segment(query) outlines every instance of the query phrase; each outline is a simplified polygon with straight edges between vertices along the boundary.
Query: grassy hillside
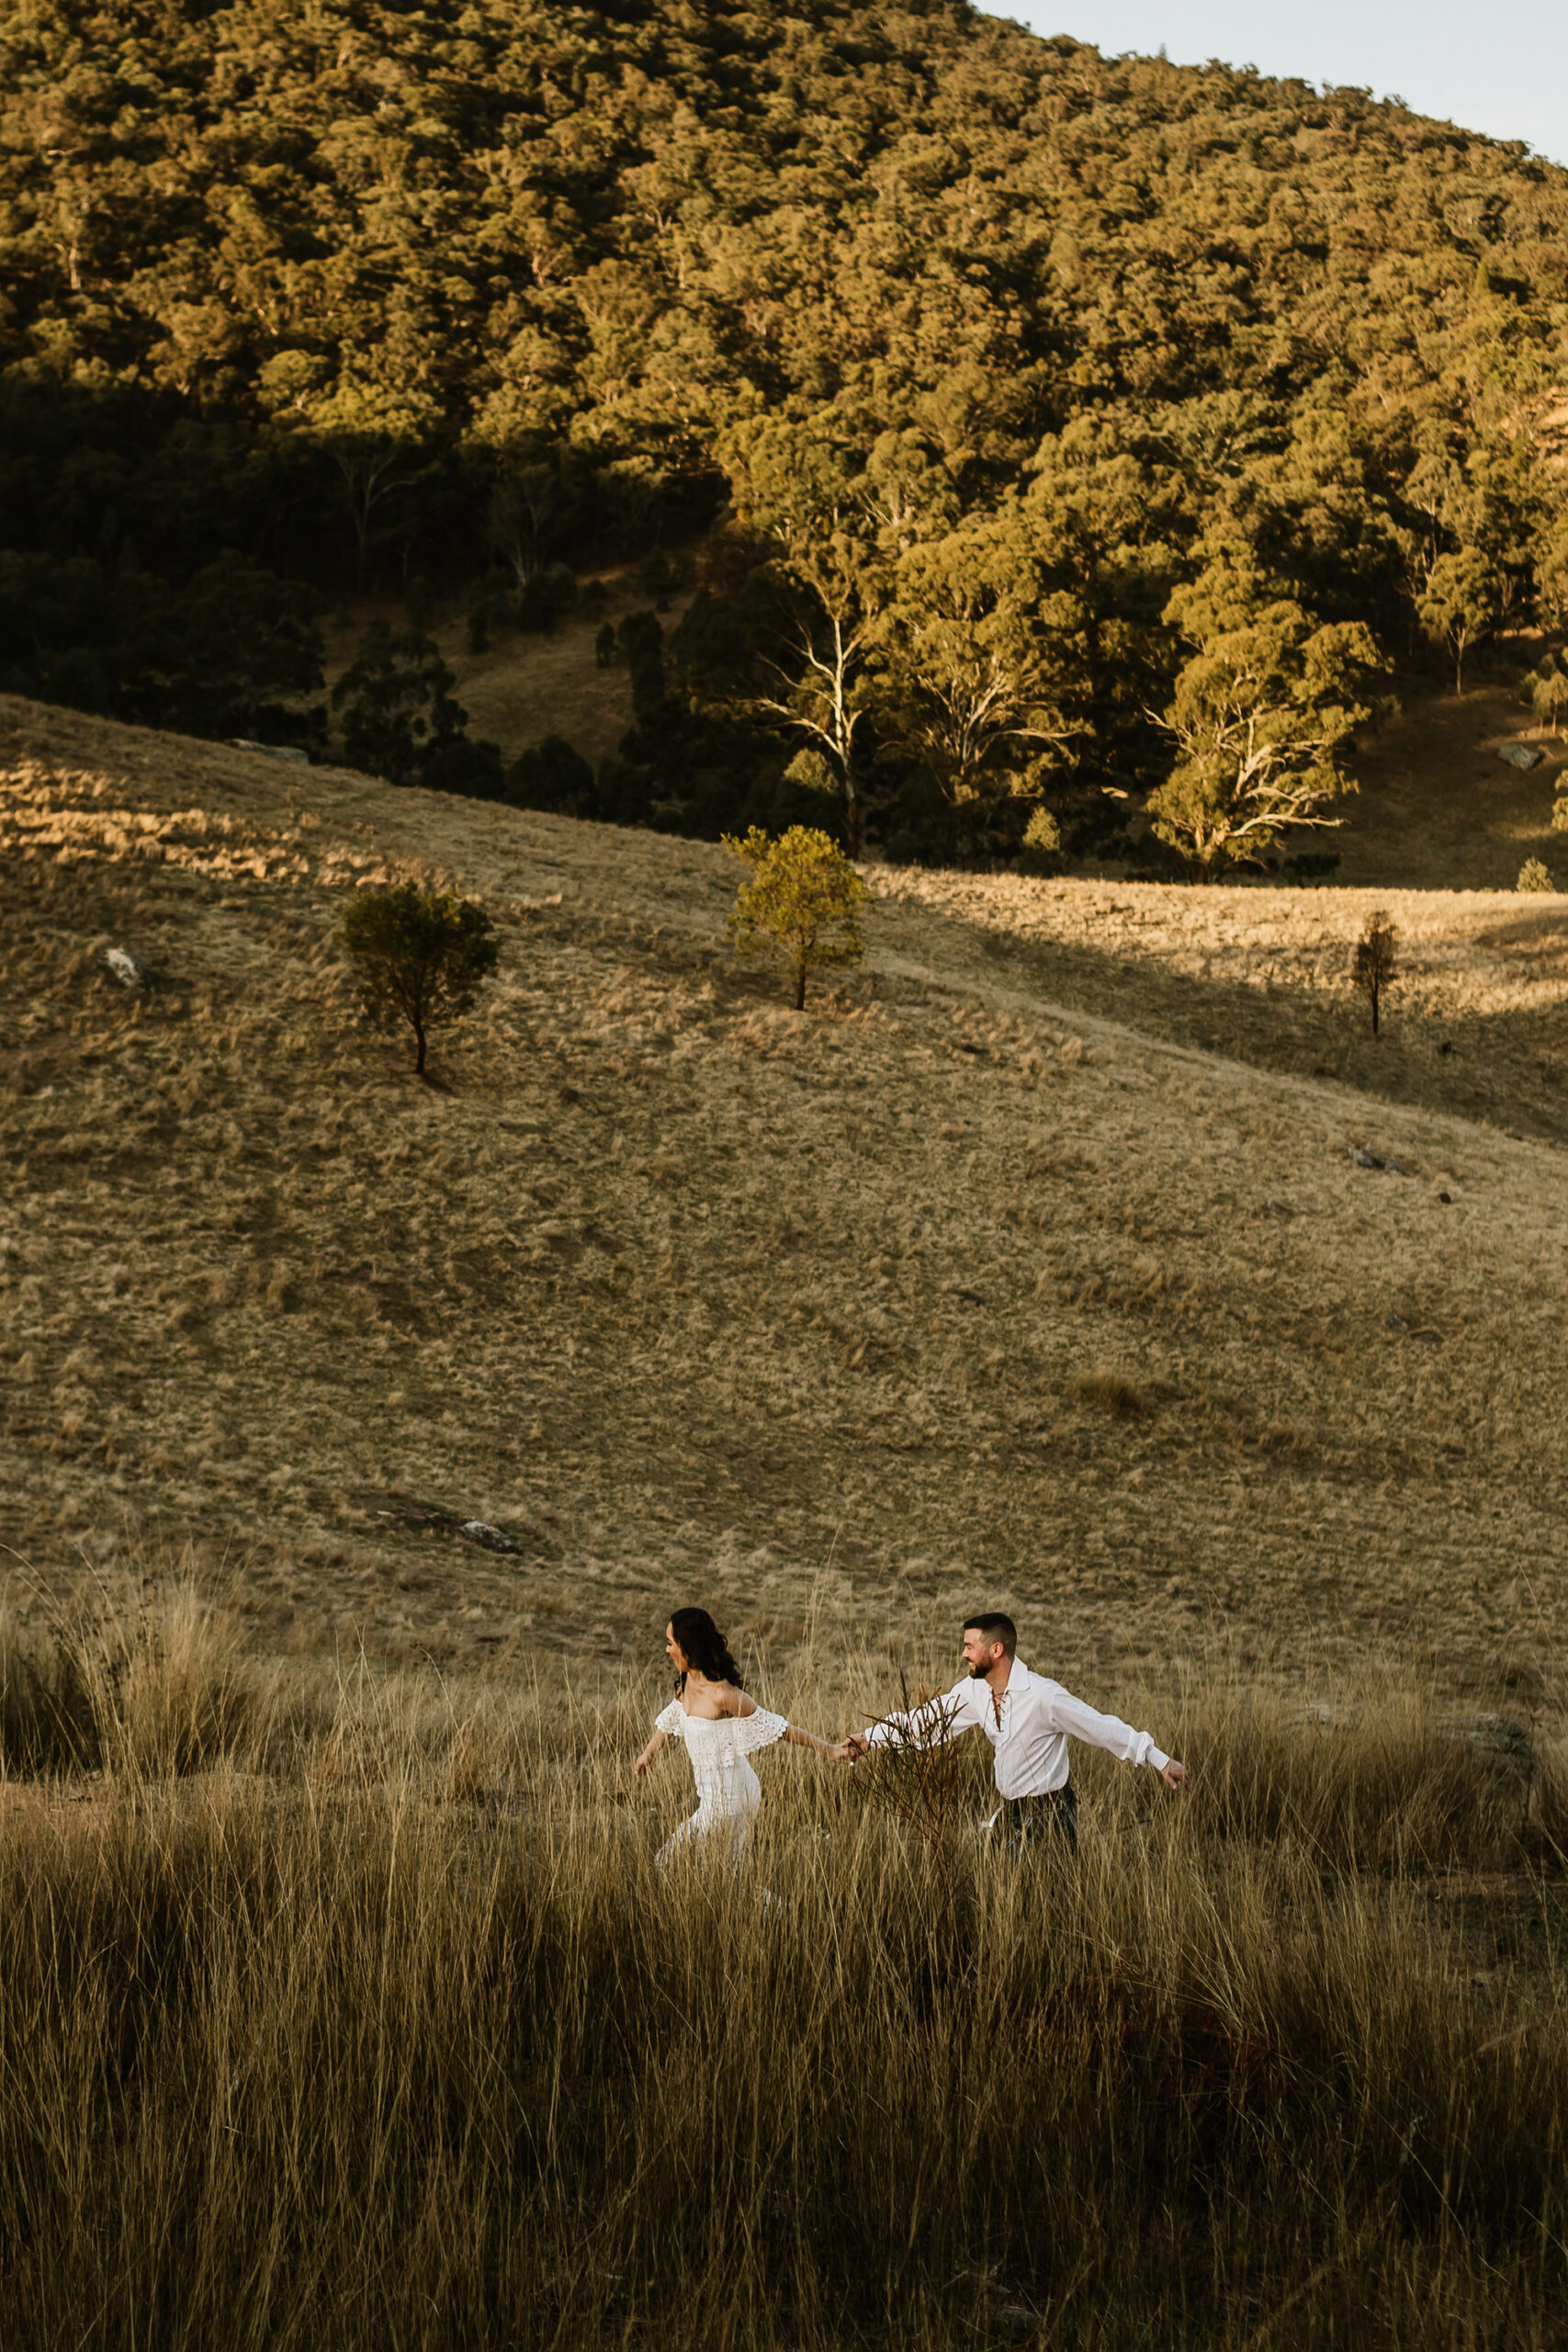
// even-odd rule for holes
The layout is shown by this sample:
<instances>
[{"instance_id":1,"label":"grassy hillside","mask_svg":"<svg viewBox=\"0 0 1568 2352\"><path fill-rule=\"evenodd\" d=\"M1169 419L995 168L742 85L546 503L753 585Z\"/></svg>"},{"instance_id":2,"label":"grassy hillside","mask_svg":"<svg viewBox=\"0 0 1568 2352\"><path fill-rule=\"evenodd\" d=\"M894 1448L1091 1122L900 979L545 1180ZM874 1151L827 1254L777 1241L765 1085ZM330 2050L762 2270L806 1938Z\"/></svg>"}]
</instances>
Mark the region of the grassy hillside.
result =
<instances>
[{"instance_id":1,"label":"grassy hillside","mask_svg":"<svg viewBox=\"0 0 1568 2352\"><path fill-rule=\"evenodd\" d=\"M716 848L436 797L9 701L4 711L3 1466L5 1540L47 1588L115 1563L138 1528L224 1572L260 1648L506 1665L528 1648L623 1662L643 1657L672 1600L696 1598L778 1656L871 1627L920 1645L981 1596L1015 1608L1035 1653L1101 1692L1230 1631L1244 1658L1295 1677L1333 1656L1418 1652L1450 1686L1540 1693L1564 1617L1562 1029L1568 921L1552 899L1383 893L1408 938L1412 978L1374 1049L1342 976L1367 896L871 874L879 896L865 969L796 1019L772 981L735 972L721 942L734 871ZM482 1011L436 1046L434 1087L416 1084L402 1048L356 1029L331 929L348 888L407 871L449 872L495 912L503 965ZM525 1554L501 1558L383 1515L428 1501L520 1532ZM128 997L96 961L109 943L146 958L158 988ZM1362 1145L1404 1172L1358 1168Z\"/></svg>"}]
</instances>

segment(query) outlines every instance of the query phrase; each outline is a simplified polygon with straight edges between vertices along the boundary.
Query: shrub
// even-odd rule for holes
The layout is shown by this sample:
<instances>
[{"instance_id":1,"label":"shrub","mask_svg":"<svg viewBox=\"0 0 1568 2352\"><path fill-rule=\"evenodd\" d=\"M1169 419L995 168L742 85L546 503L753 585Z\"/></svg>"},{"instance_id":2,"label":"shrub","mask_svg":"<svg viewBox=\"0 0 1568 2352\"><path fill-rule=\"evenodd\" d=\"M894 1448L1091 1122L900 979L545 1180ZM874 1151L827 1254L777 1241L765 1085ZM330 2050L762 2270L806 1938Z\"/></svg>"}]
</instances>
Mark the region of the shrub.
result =
<instances>
[{"instance_id":1,"label":"shrub","mask_svg":"<svg viewBox=\"0 0 1568 2352\"><path fill-rule=\"evenodd\" d=\"M511 583L504 571L493 568L479 577L469 591L467 605L467 642L470 654L483 654L491 650L493 629L508 616Z\"/></svg>"},{"instance_id":2,"label":"shrub","mask_svg":"<svg viewBox=\"0 0 1568 2352\"><path fill-rule=\"evenodd\" d=\"M1108 1412L1114 1419L1124 1420L1145 1418L1154 1410L1146 1392L1128 1375L1111 1368L1100 1366L1076 1376L1072 1384L1073 1392L1080 1402Z\"/></svg>"},{"instance_id":3,"label":"shrub","mask_svg":"<svg viewBox=\"0 0 1568 2352\"><path fill-rule=\"evenodd\" d=\"M412 630L395 633L379 618L367 631L357 658L333 686L331 699L334 711L340 711L344 755L349 763L401 786L421 782L429 752L462 735L468 715L451 694L456 681L434 641Z\"/></svg>"},{"instance_id":4,"label":"shrub","mask_svg":"<svg viewBox=\"0 0 1568 2352\"><path fill-rule=\"evenodd\" d=\"M1564 711L1568 709L1568 664L1561 651L1547 655L1526 678L1526 691L1538 718L1543 722L1551 722L1554 734L1559 731Z\"/></svg>"},{"instance_id":5,"label":"shrub","mask_svg":"<svg viewBox=\"0 0 1568 2352\"><path fill-rule=\"evenodd\" d=\"M537 744L523 751L506 775L505 798L517 807L579 816L594 813L594 774L589 763L566 738L553 732Z\"/></svg>"},{"instance_id":6,"label":"shrub","mask_svg":"<svg viewBox=\"0 0 1568 2352\"><path fill-rule=\"evenodd\" d=\"M1541 860L1533 858L1526 861L1519 872L1516 887L1519 893L1555 893L1556 885L1551 872Z\"/></svg>"},{"instance_id":7,"label":"shrub","mask_svg":"<svg viewBox=\"0 0 1568 2352\"><path fill-rule=\"evenodd\" d=\"M750 878L741 884L728 926L739 956L768 955L784 962L793 978L795 1010L804 1010L808 972L817 967L858 961L864 952L857 923L861 910L871 902L870 892L841 849L824 831L796 825L775 841L754 826L743 839L724 835L724 845L750 869Z\"/></svg>"},{"instance_id":8,"label":"shrub","mask_svg":"<svg viewBox=\"0 0 1568 2352\"><path fill-rule=\"evenodd\" d=\"M721 769L715 777L709 801L717 819L711 830L716 838L739 827L759 827L773 835L782 835L795 824L818 827L841 843L844 806L841 783L827 760L818 751L805 748L782 766L776 757L763 762L753 774L736 805L734 768ZM728 798L728 806L719 806L721 795Z\"/></svg>"},{"instance_id":9,"label":"shrub","mask_svg":"<svg viewBox=\"0 0 1568 2352\"><path fill-rule=\"evenodd\" d=\"M350 900L342 918L341 933L367 1015L378 1025L394 1029L406 1021L413 1029L417 1045L416 1073L425 1076L427 1031L435 1022L459 1016L471 1008L480 983L493 972L499 956L489 918L479 906L450 892L427 888L412 880L389 889L362 893Z\"/></svg>"},{"instance_id":10,"label":"shrub","mask_svg":"<svg viewBox=\"0 0 1568 2352\"><path fill-rule=\"evenodd\" d=\"M183 1577L140 1602L102 1595L92 1612L75 1615L44 1635L22 1625L8 1609L0 1608L0 1762L6 1771L42 1776L99 1768L130 1781L187 1773L214 1764L258 1724L254 1674L242 1657L238 1628Z\"/></svg>"},{"instance_id":11,"label":"shrub","mask_svg":"<svg viewBox=\"0 0 1568 2352\"><path fill-rule=\"evenodd\" d=\"M1059 875L1064 869L1065 862L1060 828L1056 818L1047 809L1041 806L1032 811L1025 828L1021 847L1014 862L1016 872L1045 879Z\"/></svg>"},{"instance_id":12,"label":"shrub","mask_svg":"<svg viewBox=\"0 0 1568 2352\"><path fill-rule=\"evenodd\" d=\"M664 633L657 616L647 610L627 615L621 622L617 634L617 645L630 673L634 712L639 723L645 722L658 713L665 691Z\"/></svg>"},{"instance_id":13,"label":"shrub","mask_svg":"<svg viewBox=\"0 0 1568 2352\"><path fill-rule=\"evenodd\" d=\"M958 1709L943 1693L921 1690L911 1694L907 1675L899 1674L900 1699L897 1713L886 1720L886 1740L868 1749L856 1765L857 1784L875 1806L916 1833L933 1860L943 1862L963 1818L964 1800L964 1757L952 1736ZM924 1711L924 1723L912 1721Z\"/></svg>"},{"instance_id":14,"label":"shrub","mask_svg":"<svg viewBox=\"0 0 1568 2352\"><path fill-rule=\"evenodd\" d=\"M463 733L432 744L423 756L420 781L426 789L491 800L502 798L506 786L500 747L487 739L473 739Z\"/></svg>"},{"instance_id":15,"label":"shrub","mask_svg":"<svg viewBox=\"0 0 1568 2352\"><path fill-rule=\"evenodd\" d=\"M826 757L814 747L805 747L796 752L784 771L784 781L802 792L831 797L840 797L842 789L840 779Z\"/></svg>"},{"instance_id":16,"label":"shrub","mask_svg":"<svg viewBox=\"0 0 1568 2352\"><path fill-rule=\"evenodd\" d=\"M1568 792L1561 792L1554 802L1551 829L1554 831L1568 831Z\"/></svg>"},{"instance_id":17,"label":"shrub","mask_svg":"<svg viewBox=\"0 0 1568 2352\"><path fill-rule=\"evenodd\" d=\"M252 1724L254 1710L251 1673L242 1658L239 1630L189 1582L180 1581L132 1613L113 1612L82 1643L80 1672L90 1699L101 1758L107 1770L132 1781L198 1771L230 1752Z\"/></svg>"}]
</instances>

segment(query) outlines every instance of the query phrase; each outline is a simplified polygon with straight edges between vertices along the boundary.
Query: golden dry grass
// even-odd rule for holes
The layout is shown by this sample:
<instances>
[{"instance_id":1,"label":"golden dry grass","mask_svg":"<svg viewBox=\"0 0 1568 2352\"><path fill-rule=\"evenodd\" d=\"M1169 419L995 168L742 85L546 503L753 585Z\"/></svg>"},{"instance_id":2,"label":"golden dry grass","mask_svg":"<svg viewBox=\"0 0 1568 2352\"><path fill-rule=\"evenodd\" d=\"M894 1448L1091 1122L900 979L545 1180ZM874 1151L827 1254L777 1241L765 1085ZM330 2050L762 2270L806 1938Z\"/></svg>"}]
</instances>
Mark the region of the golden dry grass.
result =
<instances>
[{"instance_id":1,"label":"golden dry grass","mask_svg":"<svg viewBox=\"0 0 1568 2352\"><path fill-rule=\"evenodd\" d=\"M1566 1611L1562 1416L1564 917L1550 899L1381 892L1408 939L1411 975L1374 1049L1343 975L1370 894L1035 883L877 871L868 966L801 1019L723 951L731 863L706 846L440 798L8 701L3 712L5 876L0 1513L6 1541L52 1591L151 1525L228 1571L255 1647L508 1668L525 1648L619 1665L646 1652L673 1600L695 1599L785 1659L874 1622L899 1646L983 1600L1014 1608L1031 1655L1105 1703L1227 1628L1244 1664L1299 1679L1369 1650L1429 1658L1443 1686L1526 1713L1544 1702ZM449 872L495 912L504 961L481 1012L434 1046L438 1089L415 1084L403 1049L356 1030L331 931L344 889L409 870ZM432 1501L520 1531L525 1553L501 1558L381 1516L400 1500ZM163 983L144 1002L121 994L93 960L107 941L143 955ZM1363 1143L1406 1172L1356 1168Z\"/></svg>"},{"instance_id":2,"label":"golden dry grass","mask_svg":"<svg viewBox=\"0 0 1568 2352\"><path fill-rule=\"evenodd\" d=\"M518 1676L512 1686L348 1673L300 1720L299 1692L250 1685L239 1736L209 1707L206 1770L175 1781L167 1747L141 1742L196 1691L235 1695L222 1629L180 1607L158 1621L141 1681L120 1680L105 1780L0 1784L0 2335L7 2346L502 2346L948 2352L976 2343L1293 2352L1464 2346L1536 2352L1564 2343L1562 1884L1551 1875L1568 1818L1568 1777L1550 1752L1530 1786L1434 1713L1429 1687L1365 1676L1334 1693L1334 1722L1206 1666L1159 1696L1203 1770L1185 1797L1091 1754L1082 1769L1086 1840L1075 1868L999 1869L970 1828L984 1744L964 1744L961 1816L934 1848L879 1818L866 1774L773 1748L755 1849L741 1871L650 1869L654 1842L691 1794L667 1758L649 1790L628 1791L626 1768L656 1698L651 1674ZM784 1671L766 1653L747 1661L772 1704L844 1711L886 1661L847 1645ZM132 1600L121 1646L144 1646Z\"/></svg>"},{"instance_id":3,"label":"golden dry grass","mask_svg":"<svg viewBox=\"0 0 1568 2352\"><path fill-rule=\"evenodd\" d=\"M1403 710L1361 749L1354 763L1359 791L1345 807L1347 824L1325 840L1343 855L1335 881L1348 887L1511 890L1527 857L1542 856L1562 887L1568 886L1568 839L1551 831L1555 787L1563 778L1568 739L1539 725L1516 690L1488 683L1461 695L1433 694L1423 682L1410 682ZM1543 753L1541 764L1523 775L1497 757L1504 743L1532 743ZM1531 667L1545 648L1537 639L1520 639L1509 649L1517 668Z\"/></svg>"}]
</instances>

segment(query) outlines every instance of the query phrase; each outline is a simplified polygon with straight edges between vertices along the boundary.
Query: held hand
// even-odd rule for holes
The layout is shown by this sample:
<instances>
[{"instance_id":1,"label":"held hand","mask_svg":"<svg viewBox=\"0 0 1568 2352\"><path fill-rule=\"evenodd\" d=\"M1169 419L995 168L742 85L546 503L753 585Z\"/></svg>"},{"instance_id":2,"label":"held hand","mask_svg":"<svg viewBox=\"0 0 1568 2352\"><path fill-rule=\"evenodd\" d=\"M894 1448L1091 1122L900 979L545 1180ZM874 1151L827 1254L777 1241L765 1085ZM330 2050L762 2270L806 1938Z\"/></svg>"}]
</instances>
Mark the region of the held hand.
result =
<instances>
[{"instance_id":1,"label":"held hand","mask_svg":"<svg viewBox=\"0 0 1568 2352\"><path fill-rule=\"evenodd\" d=\"M849 1735L840 1745L846 1760L856 1762L870 1752L870 1743L863 1733Z\"/></svg>"},{"instance_id":2,"label":"held hand","mask_svg":"<svg viewBox=\"0 0 1568 2352\"><path fill-rule=\"evenodd\" d=\"M1172 1758L1162 1769L1160 1777L1171 1788L1180 1788L1189 1785L1189 1776L1183 1765Z\"/></svg>"},{"instance_id":3,"label":"held hand","mask_svg":"<svg viewBox=\"0 0 1568 2352\"><path fill-rule=\"evenodd\" d=\"M856 1751L853 1739L846 1738L829 1746L825 1751L831 1761L847 1762L854 1760Z\"/></svg>"}]
</instances>

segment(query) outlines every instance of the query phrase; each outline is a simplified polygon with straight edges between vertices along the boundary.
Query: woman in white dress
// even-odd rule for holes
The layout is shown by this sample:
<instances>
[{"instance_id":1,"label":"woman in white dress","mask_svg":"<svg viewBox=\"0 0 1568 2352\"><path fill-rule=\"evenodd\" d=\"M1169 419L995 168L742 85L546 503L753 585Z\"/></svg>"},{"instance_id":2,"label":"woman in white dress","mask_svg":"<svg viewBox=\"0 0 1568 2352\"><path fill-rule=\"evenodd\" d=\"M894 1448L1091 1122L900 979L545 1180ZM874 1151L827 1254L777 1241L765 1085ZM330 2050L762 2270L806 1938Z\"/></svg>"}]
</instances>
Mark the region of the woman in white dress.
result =
<instances>
[{"instance_id":1,"label":"woman in white dress","mask_svg":"<svg viewBox=\"0 0 1568 2352\"><path fill-rule=\"evenodd\" d=\"M662 1869L681 1849L693 1844L721 1858L738 1861L761 1799L761 1788L747 1758L750 1752L782 1739L840 1761L850 1758L850 1744L827 1742L760 1706L742 1688L739 1671L719 1630L706 1611L689 1607L674 1611L666 1630L666 1648L679 1677L677 1697L657 1716L653 1735L636 1761L635 1773L641 1780L668 1738L682 1738L693 1768L699 1806L660 1849L656 1860Z\"/></svg>"}]
</instances>

